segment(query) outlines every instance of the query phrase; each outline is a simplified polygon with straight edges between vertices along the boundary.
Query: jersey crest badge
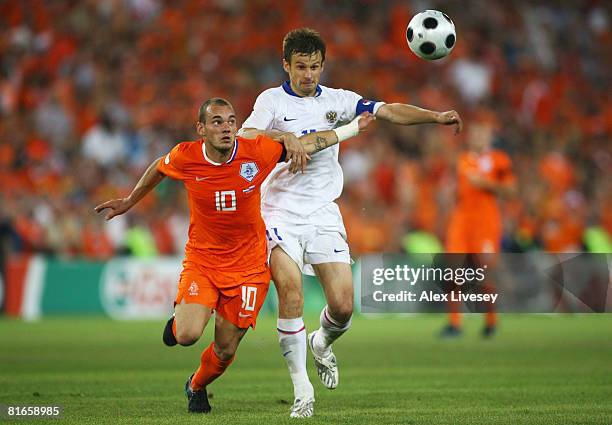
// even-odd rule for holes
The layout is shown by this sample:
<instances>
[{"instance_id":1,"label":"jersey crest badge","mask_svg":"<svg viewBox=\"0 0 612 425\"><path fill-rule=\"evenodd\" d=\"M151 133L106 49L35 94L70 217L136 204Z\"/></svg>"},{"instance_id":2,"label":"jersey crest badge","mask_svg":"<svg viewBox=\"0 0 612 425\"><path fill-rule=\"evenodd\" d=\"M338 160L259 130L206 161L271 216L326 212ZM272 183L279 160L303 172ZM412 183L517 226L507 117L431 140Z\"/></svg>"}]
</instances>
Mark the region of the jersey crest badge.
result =
<instances>
[{"instance_id":1,"label":"jersey crest badge","mask_svg":"<svg viewBox=\"0 0 612 425\"><path fill-rule=\"evenodd\" d=\"M327 111L325 115L326 120L331 124L335 123L337 120L337 112L335 111Z\"/></svg>"},{"instance_id":2,"label":"jersey crest badge","mask_svg":"<svg viewBox=\"0 0 612 425\"><path fill-rule=\"evenodd\" d=\"M256 163L254 162L245 162L240 165L240 176L242 177L249 182L251 182L255 177L258 174L259 170Z\"/></svg>"},{"instance_id":3,"label":"jersey crest badge","mask_svg":"<svg viewBox=\"0 0 612 425\"><path fill-rule=\"evenodd\" d=\"M199 288L197 283L194 281L192 281L188 289L189 295L192 296L197 296L199 292Z\"/></svg>"}]
</instances>

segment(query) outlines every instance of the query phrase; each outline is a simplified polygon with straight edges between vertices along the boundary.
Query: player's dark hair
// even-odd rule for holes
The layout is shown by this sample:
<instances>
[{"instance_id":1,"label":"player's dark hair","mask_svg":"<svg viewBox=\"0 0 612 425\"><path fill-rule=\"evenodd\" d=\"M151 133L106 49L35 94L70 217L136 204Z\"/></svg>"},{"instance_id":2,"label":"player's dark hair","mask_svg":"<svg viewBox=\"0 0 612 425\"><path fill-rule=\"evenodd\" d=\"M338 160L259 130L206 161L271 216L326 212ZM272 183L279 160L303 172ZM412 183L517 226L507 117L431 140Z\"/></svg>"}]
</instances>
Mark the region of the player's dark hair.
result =
<instances>
[{"instance_id":1,"label":"player's dark hair","mask_svg":"<svg viewBox=\"0 0 612 425\"><path fill-rule=\"evenodd\" d=\"M198 121L204 124L206 123L206 110L210 105L223 106L228 106L234 109L231 103L225 99L217 97L214 97L207 100L200 106L198 114Z\"/></svg>"},{"instance_id":2,"label":"player's dark hair","mask_svg":"<svg viewBox=\"0 0 612 425\"><path fill-rule=\"evenodd\" d=\"M283 40L283 51L284 59L290 64L291 57L294 53L309 55L316 54L316 52L321 52L322 62L325 60L326 47L325 43L318 32L309 28L298 28L287 33Z\"/></svg>"}]
</instances>

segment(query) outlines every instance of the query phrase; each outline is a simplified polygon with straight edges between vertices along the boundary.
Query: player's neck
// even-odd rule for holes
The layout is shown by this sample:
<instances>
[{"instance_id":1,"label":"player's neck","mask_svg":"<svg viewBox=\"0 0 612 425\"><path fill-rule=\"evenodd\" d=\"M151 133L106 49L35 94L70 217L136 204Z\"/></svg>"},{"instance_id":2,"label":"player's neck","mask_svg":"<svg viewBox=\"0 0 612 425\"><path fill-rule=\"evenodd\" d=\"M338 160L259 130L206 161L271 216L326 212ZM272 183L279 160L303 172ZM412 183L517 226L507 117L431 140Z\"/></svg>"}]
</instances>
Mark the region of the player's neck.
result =
<instances>
[{"instance_id":1,"label":"player's neck","mask_svg":"<svg viewBox=\"0 0 612 425\"><path fill-rule=\"evenodd\" d=\"M230 149L226 150L219 150L213 146L209 143L206 143L206 139L203 139L204 145L204 150L206 158L209 162L212 162L217 165L223 164L229 160L234 150L235 145L236 141L235 140Z\"/></svg>"}]
</instances>

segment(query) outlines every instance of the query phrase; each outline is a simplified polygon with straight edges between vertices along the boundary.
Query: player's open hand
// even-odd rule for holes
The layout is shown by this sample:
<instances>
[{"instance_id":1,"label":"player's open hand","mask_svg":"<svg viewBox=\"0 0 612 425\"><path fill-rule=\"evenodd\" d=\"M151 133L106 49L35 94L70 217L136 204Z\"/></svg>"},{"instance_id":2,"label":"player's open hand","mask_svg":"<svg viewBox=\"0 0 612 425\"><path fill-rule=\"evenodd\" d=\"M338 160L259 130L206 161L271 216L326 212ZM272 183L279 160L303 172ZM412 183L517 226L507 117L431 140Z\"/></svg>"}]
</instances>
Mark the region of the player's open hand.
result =
<instances>
[{"instance_id":1,"label":"player's open hand","mask_svg":"<svg viewBox=\"0 0 612 425\"><path fill-rule=\"evenodd\" d=\"M106 209L110 209L110 212L104 217L107 221L118 215L120 215L126 212L130 209L132 205L127 198L123 198L117 199L110 200L99 205L95 207L96 214Z\"/></svg>"},{"instance_id":2,"label":"player's open hand","mask_svg":"<svg viewBox=\"0 0 612 425\"><path fill-rule=\"evenodd\" d=\"M443 112L438 114L437 121L439 124L448 125L455 125L455 135L462 131L463 125L462 119L459 114L455 110Z\"/></svg>"},{"instance_id":3,"label":"player's open hand","mask_svg":"<svg viewBox=\"0 0 612 425\"><path fill-rule=\"evenodd\" d=\"M365 130L371 122L375 120L376 119L375 115L370 113L371 112L363 112L363 113L359 115L358 125L359 127L359 131L361 132Z\"/></svg>"},{"instance_id":4,"label":"player's open hand","mask_svg":"<svg viewBox=\"0 0 612 425\"><path fill-rule=\"evenodd\" d=\"M295 135L291 133L286 133L279 136L276 138L284 144L286 151L286 155L285 162L290 162L289 171L294 174L299 171L304 172L306 167L307 161L310 160L310 156L306 152L303 145Z\"/></svg>"}]
</instances>

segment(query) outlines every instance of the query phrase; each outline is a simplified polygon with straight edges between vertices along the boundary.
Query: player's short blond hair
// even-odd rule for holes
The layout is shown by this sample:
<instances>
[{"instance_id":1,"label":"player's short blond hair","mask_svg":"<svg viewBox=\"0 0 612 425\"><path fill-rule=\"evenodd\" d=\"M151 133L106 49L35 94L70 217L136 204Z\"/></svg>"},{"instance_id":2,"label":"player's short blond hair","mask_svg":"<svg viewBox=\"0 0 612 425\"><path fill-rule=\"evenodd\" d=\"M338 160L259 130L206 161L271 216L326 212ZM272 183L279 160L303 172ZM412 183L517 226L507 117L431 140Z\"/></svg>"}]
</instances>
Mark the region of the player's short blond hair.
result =
<instances>
[{"instance_id":1,"label":"player's short blond hair","mask_svg":"<svg viewBox=\"0 0 612 425\"><path fill-rule=\"evenodd\" d=\"M206 110L210 105L223 106L228 106L233 109L234 109L231 103L227 100L223 98L218 97L214 97L205 101L200 107L198 113L198 121L204 124L206 123Z\"/></svg>"}]
</instances>

